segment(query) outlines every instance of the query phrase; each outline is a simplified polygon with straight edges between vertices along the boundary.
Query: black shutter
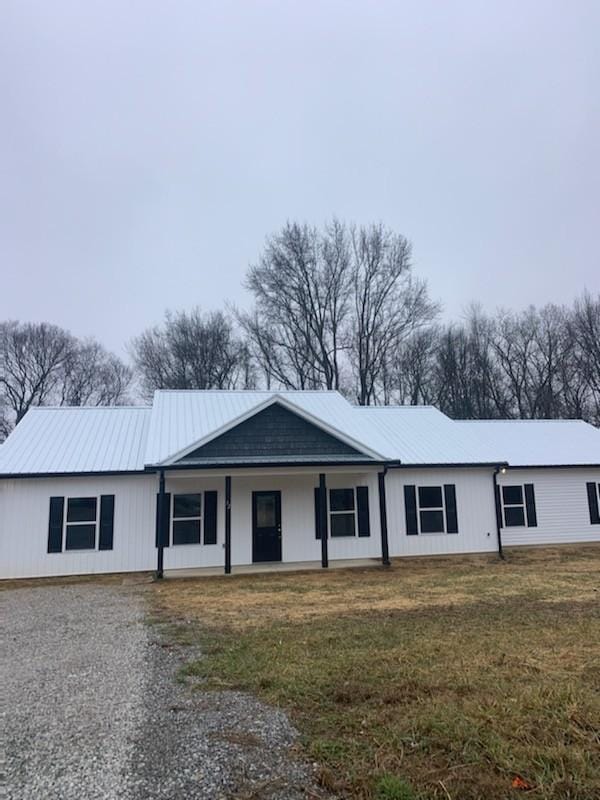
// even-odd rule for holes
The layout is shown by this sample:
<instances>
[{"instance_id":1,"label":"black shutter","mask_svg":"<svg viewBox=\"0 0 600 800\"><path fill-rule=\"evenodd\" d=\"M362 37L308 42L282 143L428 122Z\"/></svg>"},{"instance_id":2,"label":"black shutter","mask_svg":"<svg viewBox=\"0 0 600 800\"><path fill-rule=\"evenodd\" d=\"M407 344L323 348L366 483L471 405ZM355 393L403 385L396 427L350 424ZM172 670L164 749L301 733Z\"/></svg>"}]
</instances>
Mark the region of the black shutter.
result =
<instances>
[{"instance_id":1,"label":"black shutter","mask_svg":"<svg viewBox=\"0 0 600 800\"><path fill-rule=\"evenodd\" d=\"M315 519L315 537L318 541L321 539L320 512L320 491L319 487L315 487L314 490Z\"/></svg>"},{"instance_id":2,"label":"black shutter","mask_svg":"<svg viewBox=\"0 0 600 800\"><path fill-rule=\"evenodd\" d=\"M357 498L358 526L358 537L370 537L370 525L369 502L368 486L358 486L356 490Z\"/></svg>"},{"instance_id":3,"label":"black shutter","mask_svg":"<svg viewBox=\"0 0 600 800\"><path fill-rule=\"evenodd\" d=\"M450 534L455 534L459 532L458 527L455 484L444 484L444 492L446 516L446 531Z\"/></svg>"},{"instance_id":4,"label":"black shutter","mask_svg":"<svg viewBox=\"0 0 600 800\"><path fill-rule=\"evenodd\" d=\"M64 497L50 497L49 518L48 542L47 553L56 553L62 551L63 522L64 514Z\"/></svg>"},{"instance_id":5,"label":"black shutter","mask_svg":"<svg viewBox=\"0 0 600 800\"><path fill-rule=\"evenodd\" d=\"M205 545L217 544L217 491L206 491L204 494L204 536L203 540Z\"/></svg>"},{"instance_id":6,"label":"black shutter","mask_svg":"<svg viewBox=\"0 0 600 800\"><path fill-rule=\"evenodd\" d=\"M169 539L171 495L170 493L165 493L164 511L162 521L159 521L159 495L157 492L156 517L156 537L155 546L158 547L159 543L159 535L161 536L163 547L169 547Z\"/></svg>"},{"instance_id":7,"label":"black shutter","mask_svg":"<svg viewBox=\"0 0 600 800\"><path fill-rule=\"evenodd\" d=\"M524 484L527 524L528 527L537 527L537 520L535 500L534 485L532 484Z\"/></svg>"},{"instance_id":8,"label":"black shutter","mask_svg":"<svg viewBox=\"0 0 600 800\"><path fill-rule=\"evenodd\" d=\"M598 502L598 492L596 483L592 482L586 483L589 509L590 519L590 524L600 524L600 512Z\"/></svg>"},{"instance_id":9,"label":"black shutter","mask_svg":"<svg viewBox=\"0 0 600 800\"><path fill-rule=\"evenodd\" d=\"M405 512L406 516L406 531L407 535L418 535L418 529L416 503L416 487L413 485L405 485L404 488Z\"/></svg>"},{"instance_id":10,"label":"black shutter","mask_svg":"<svg viewBox=\"0 0 600 800\"><path fill-rule=\"evenodd\" d=\"M100 503L100 518L99 541L99 550L113 550L114 507L115 495L102 495Z\"/></svg>"}]
</instances>

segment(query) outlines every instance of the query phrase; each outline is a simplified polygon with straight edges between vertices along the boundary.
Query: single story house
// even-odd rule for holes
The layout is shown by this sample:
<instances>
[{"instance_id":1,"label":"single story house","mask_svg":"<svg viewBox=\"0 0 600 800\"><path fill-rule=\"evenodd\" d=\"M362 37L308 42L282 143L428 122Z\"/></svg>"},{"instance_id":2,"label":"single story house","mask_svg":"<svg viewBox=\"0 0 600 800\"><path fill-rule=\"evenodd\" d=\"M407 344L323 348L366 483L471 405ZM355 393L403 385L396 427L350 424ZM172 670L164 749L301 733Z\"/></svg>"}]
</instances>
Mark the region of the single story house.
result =
<instances>
[{"instance_id":1,"label":"single story house","mask_svg":"<svg viewBox=\"0 0 600 800\"><path fill-rule=\"evenodd\" d=\"M29 411L0 448L0 578L11 578L142 571L164 573L249 571L253 569L340 565L405 556L493 552L502 552L502 546L600 541L600 430L580 421L453 421L431 406L356 407L336 391L181 391L157 391L150 407L81 408L35 408Z\"/></svg>"}]
</instances>

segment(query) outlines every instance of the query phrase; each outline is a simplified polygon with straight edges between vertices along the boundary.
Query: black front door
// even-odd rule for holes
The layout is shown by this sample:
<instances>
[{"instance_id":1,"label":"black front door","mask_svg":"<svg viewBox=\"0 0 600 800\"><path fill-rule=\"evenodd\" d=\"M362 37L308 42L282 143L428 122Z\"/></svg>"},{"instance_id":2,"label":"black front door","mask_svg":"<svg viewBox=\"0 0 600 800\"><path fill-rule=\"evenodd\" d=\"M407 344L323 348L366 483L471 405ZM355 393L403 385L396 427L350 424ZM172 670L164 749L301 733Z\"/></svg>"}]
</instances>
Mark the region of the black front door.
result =
<instances>
[{"instance_id":1,"label":"black front door","mask_svg":"<svg viewBox=\"0 0 600 800\"><path fill-rule=\"evenodd\" d=\"M272 562L281 561L282 556L281 539L281 493L277 491L254 491L253 496L253 562Z\"/></svg>"}]
</instances>

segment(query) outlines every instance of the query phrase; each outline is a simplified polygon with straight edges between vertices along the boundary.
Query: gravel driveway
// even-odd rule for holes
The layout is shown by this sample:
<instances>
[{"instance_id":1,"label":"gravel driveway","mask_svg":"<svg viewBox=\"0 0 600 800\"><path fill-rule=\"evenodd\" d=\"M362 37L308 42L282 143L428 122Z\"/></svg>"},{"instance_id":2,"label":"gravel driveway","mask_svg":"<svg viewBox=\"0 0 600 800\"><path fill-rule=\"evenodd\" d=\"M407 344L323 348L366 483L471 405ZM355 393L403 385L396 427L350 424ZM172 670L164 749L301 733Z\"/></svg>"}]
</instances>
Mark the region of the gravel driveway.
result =
<instances>
[{"instance_id":1,"label":"gravel driveway","mask_svg":"<svg viewBox=\"0 0 600 800\"><path fill-rule=\"evenodd\" d=\"M16 588L0 591L0 683L3 699L0 708L0 797L12 800L175 800L195 798L265 798L283 800L324 796L315 786L313 768L294 757L295 732L284 714L243 693L195 691L175 679L184 654L160 640L160 627L145 625L144 586L84 583Z\"/></svg>"}]
</instances>

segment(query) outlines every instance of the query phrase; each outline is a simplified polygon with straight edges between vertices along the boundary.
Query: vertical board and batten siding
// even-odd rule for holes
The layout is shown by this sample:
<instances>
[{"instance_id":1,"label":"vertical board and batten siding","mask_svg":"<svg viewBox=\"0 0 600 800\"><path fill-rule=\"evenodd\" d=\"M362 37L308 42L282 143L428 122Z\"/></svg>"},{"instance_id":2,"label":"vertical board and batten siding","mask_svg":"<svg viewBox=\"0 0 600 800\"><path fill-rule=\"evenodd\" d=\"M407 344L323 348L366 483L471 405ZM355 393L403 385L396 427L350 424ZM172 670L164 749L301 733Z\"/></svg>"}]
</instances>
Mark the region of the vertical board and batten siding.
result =
<instances>
[{"instance_id":1,"label":"vertical board and batten siding","mask_svg":"<svg viewBox=\"0 0 600 800\"><path fill-rule=\"evenodd\" d=\"M493 485L493 469L469 469L453 468L432 470L424 468L414 470L406 469L391 469L386 476L386 493L388 516L388 534L391 557L401 556L438 555L457 553L495 552L498 546ZM450 533L407 535L404 493L404 485L425 486L442 486L453 483L456 488L456 498L458 533Z\"/></svg>"},{"instance_id":2,"label":"vertical board and batten siding","mask_svg":"<svg viewBox=\"0 0 600 800\"><path fill-rule=\"evenodd\" d=\"M257 491L281 491L282 563L321 561L321 544L315 535L314 489L318 484L318 474L272 475L238 475L232 473L231 524L231 558L233 567L252 564L252 492ZM173 494L201 492L217 489L217 545L177 545L165 549L164 567L170 570L221 566L224 562L224 503L225 479L199 476L166 476L166 489ZM327 488L349 488L359 486L369 486L369 505L370 537L344 537L329 539L329 560L376 558L381 557L381 547L376 470L365 474L327 474Z\"/></svg>"},{"instance_id":3,"label":"vertical board and batten siding","mask_svg":"<svg viewBox=\"0 0 600 800\"><path fill-rule=\"evenodd\" d=\"M600 525L591 525L587 489L587 482L600 483L600 469L586 468L509 469L506 473L498 476L498 485L521 485L529 483L534 484L537 520L537 527L503 527L502 532L503 544L507 546L518 545L550 545L557 544L595 542L600 541Z\"/></svg>"},{"instance_id":4,"label":"vertical board and batten siding","mask_svg":"<svg viewBox=\"0 0 600 800\"><path fill-rule=\"evenodd\" d=\"M143 571L156 569L155 528L155 512L157 484L156 476L140 476L86 477L0 480L0 578L40 577ZM97 550L88 550L47 553L50 497L84 497L114 495L113 547L109 550Z\"/></svg>"}]
</instances>

